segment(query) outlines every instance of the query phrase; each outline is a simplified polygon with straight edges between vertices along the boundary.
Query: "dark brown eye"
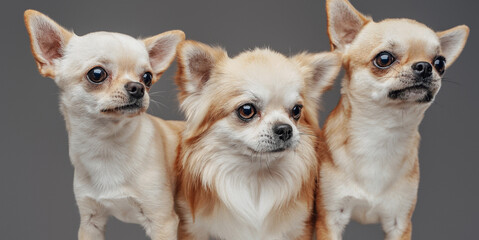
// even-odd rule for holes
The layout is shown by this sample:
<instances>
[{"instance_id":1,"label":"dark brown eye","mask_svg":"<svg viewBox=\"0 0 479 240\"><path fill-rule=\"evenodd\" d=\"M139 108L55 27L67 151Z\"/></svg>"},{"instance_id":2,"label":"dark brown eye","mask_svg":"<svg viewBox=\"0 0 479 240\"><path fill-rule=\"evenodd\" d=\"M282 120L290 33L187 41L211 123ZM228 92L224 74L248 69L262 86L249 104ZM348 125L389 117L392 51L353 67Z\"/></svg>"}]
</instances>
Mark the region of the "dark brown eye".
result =
<instances>
[{"instance_id":1,"label":"dark brown eye","mask_svg":"<svg viewBox=\"0 0 479 240\"><path fill-rule=\"evenodd\" d=\"M296 105L292 108L291 113L291 117L292 115L293 119L297 120L301 117L301 113L303 106L301 105Z\"/></svg>"},{"instance_id":2,"label":"dark brown eye","mask_svg":"<svg viewBox=\"0 0 479 240\"><path fill-rule=\"evenodd\" d=\"M443 56L439 56L434 59L433 64L437 71L442 75L444 73L446 65L446 60Z\"/></svg>"},{"instance_id":3,"label":"dark brown eye","mask_svg":"<svg viewBox=\"0 0 479 240\"><path fill-rule=\"evenodd\" d=\"M148 72L147 72L143 74L142 79L142 80L147 87L150 87L152 83L152 73Z\"/></svg>"},{"instance_id":4,"label":"dark brown eye","mask_svg":"<svg viewBox=\"0 0 479 240\"><path fill-rule=\"evenodd\" d=\"M107 72L102 68L100 67L96 67L92 69L87 73L87 77L90 82L97 84L102 82L106 80L108 76Z\"/></svg>"},{"instance_id":5,"label":"dark brown eye","mask_svg":"<svg viewBox=\"0 0 479 240\"><path fill-rule=\"evenodd\" d=\"M379 68L384 69L390 67L395 61L396 60L392 54L388 52L381 52L375 57L374 61L374 65Z\"/></svg>"},{"instance_id":6,"label":"dark brown eye","mask_svg":"<svg viewBox=\"0 0 479 240\"><path fill-rule=\"evenodd\" d=\"M237 113L239 118L244 121L248 121L252 119L256 114L256 110L253 104L246 104L244 105L243 105L237 109Z\"/></svg>"}]
</instances>

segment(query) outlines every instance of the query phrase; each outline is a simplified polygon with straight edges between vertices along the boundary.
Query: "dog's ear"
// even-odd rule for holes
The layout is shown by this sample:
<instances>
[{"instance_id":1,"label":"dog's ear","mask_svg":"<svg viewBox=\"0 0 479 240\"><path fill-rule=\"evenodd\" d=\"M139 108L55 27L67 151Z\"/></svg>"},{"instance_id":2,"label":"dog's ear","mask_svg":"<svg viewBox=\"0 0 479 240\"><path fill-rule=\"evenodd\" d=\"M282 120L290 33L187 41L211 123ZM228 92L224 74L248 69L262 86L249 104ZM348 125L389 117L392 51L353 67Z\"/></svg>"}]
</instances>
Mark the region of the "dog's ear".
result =
<instances>
[{"instance_id":1,"label":"dog's ear","mask_svg":"<svg viewBox=\"0 0 479 240\"><path fill-rule=\"evenodd\" d=\"M446 59L446 67L451 66L454 61L455 61L462 51L466 43L469 33L469 29L466 25L462 25L450 29L445 31L439 32L437 34L439 38L441 46L442 53Z\"/></svg>"},{"instance_id":2,"label":"dog's ear","mask_svg":"<svg viewBox=\"0 0 479 240\"><path fill-rule=\"evenodd\" d=\"M30 39L31 49L39 70L39 71L43 76L53 78L55 77L55 67L57 60L63 57L65 47L70 39L74 34L66 30L54 21L45 15L35 10L25 10L24 17L25 23Z\"/></svg>"},{"instance_id":3,"label":"dog's ear","mask_svg":"<svg viewBox=\"0 0 479 240\"><path fill-rule=\"evenodd\" d=\"M291 57L299 64L303 78L305 82L306 93L308 97L316 101L320 98L323 93L328 90L332 87L337 76L341 68L341 55L337 52L325 52L316 54L304 53Z\"/></svg>"},{"instance_id":4,"label":"dog's ear","mask_svg":"<svg viewBox=\"0 0 479 240\"><path fill-rule=\"evenodd\" d=\"M205 44L194 41L188 40L179 45L178 52L178 72L176 76L176 83L179 87L179 98L181 103L187 96L194 94L200 94L202 89L209 79L212 73L212 71L216 63L222 59L228 57L226 51L218 47L211 47Z\"/></svg>"},{"instance_id":5,"label":"dog's ear","mask_svg":"<svg viewBox=\"0 0 479 240\"><path fill-rule=\"evenodd\" d=\"M157 81L162 74L164 73L174 59L176 55L177 47L185 38L184 32L177 30L173 30L171 31L165 32L152 37L147 38L143 40L149 55L150 63L152 67L153 73L155 75L153 83Z\"/></svg>"},{"instance_id":6,"label":"dog's ear","mask_svg":"<svg viewBox=\"0 0 479 240\"><path fill-rule=\"evenodd\" d=\"M358 11L346 0L327 0L326 5L328 28L328 33L332 50L338 49L340 51L344 50L346 46L353 42L357 35L365 24L373 20L369 17L366 17Z\"/></svg>"}]
</instances>

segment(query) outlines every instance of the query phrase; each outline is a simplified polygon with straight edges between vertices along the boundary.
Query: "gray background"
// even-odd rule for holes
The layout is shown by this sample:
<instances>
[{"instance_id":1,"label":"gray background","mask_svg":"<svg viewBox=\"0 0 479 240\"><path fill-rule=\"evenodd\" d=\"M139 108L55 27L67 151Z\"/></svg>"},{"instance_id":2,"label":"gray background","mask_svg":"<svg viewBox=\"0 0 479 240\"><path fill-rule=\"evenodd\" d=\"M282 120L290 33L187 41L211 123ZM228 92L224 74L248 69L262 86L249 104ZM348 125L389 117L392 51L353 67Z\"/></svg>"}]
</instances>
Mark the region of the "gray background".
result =
<instances>
[{"instance_id":1,"label":"gray background","mask_svg":"<svg viewBox=\"0 0 479 240\"><path fill-rule=\"evenodd\" d=\"M232 56L243 50L265 45L288 55L304 50L315 51L329 50L326 26L324 0L292 1L176 1L91 1L33 0L28 1L3 1L0 11L1 51L0 118L0 239L75 239L79 220L72 189L73 169L68 158L65 124L58 109L58 89L52 80L43 78L38 73L30 51L27 35L23 22L23 10L30 8L44 12L62 25L80 35L101 30L121 32L134 36L149 36L173 29L182 29L189 38L225 47ZM468 24L472 29L466 48L458 60L447 72L443 86L437 100L428 111L421 127L422 139L420 151L421 179L418 204L413 218L413 239L477 239L479 207L478 174L479 123L478 102L477 55L478 1L454 0L410 0L392 1L370 0L366 1L352 0L353 4L362 12L370 14L377 20L389 17L408 17L425 23L435 30L444 30L460 24ZM182 119L182 114L178 112L175 87L172 80L177 66L173 65L153 88L154 99L162 104L151 104L150 113L166 119ZM106 239L146 239L141 226L122 223L113 219L107 224ZM375 225L364 226L352 222L345 231L345 239L382 239L381 227ZM324 96L323 120L337 103L339 87L337 83L335 88Z\"/></svg>"}]
</instances>

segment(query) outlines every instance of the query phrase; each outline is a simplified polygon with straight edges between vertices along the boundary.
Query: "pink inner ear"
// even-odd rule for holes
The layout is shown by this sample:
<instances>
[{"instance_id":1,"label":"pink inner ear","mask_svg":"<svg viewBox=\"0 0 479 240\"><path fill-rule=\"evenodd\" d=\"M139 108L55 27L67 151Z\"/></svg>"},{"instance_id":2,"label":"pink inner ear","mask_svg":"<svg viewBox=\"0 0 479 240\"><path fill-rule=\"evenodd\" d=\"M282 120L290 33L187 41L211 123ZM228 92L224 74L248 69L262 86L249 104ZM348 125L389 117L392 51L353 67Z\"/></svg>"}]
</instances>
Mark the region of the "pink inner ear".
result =
<instances>
[{"instance_id":1,"label":"pink inner ear","mask_svg":"<svg viewBox=\"0 0 479 240\"><path fill-rule=\"evenodd\" d=\"M161 39L152 44L154 44L149 51L150 63L156 73L161 73L168 67L169 63L173 60L176 47L176 45L179 43L172 38L165 38Z\"/></svg>"},{"instance_id":2,"label":"pink inner ear","mask_svg":"<svg viewBox=\"0 0 479 240\"><path fill-rule=\"evenodd\" d=\"M167 53L166 52L163 48L161 44L158 44L161 46L156 46L151 49L149 53L150 60L151 64L154 68L162 62L166 56Z\"/></svg>"},{"instance_id":3,"label":"pink inner ear","mask_svg":"<svg viewBox=\"0 0 479 240\"><path fill-rule=\"evenodd\" d=\"M347 5L344 3L331 6L331 11L329 14L333 37L333 42L340 44L342 46L335 46L340 47L352 43L361 29L364 24L366 23L362 16L357 13Z\"/></svg>"},{"instance_id":4,"label":"pink inner ear","mask_svg":"<svg viewBox=\"0 0 479 240\"><path fill-rule=\"evenodd\" d=\"M213 64L212 60L207 56L202 54L198 54L190 59L189 62L188 66L190 70L190 71L194 76L200 80L200 86L204 85L206 83L210 76L210 72Z\"/></svg>"},{"instance_id":5,"label":"pink inner ear","mask_svg":"<svg viewBox=\"0 0 479 240\"><path fill-rule=\"evenodd\" d=\"M62 57L62 39L59 33L54 30L48 25L43 25L36 31L38 34L36 37L38 41L38 45L39 45L42 56L52 65L53 60Z\"/></svg>"},{"instance_id":6,"label":"pink inner ear","mask_svg":"<svg viewBox=\"0 0 479 240\"><path fill-rule=\"evenodd\" d=\"M359 25L353 24L350 26L346 26L344 22L339 22L341 23L336 23L334 24L337 32L338 34L339 39L342 44L350 44L355 38L361 26Z\"/></svg>"}]
</instances>

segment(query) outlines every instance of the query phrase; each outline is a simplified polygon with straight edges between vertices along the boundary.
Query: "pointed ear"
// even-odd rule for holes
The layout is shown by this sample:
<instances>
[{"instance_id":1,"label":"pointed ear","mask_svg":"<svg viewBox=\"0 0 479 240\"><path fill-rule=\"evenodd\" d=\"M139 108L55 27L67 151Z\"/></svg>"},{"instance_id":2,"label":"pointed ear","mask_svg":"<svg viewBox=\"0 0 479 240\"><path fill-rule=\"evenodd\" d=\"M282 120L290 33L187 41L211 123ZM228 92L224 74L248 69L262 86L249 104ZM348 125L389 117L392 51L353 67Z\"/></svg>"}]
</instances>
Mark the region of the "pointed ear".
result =
<instances>
[{"instance_id":1,"label":"pointed ear","mask_svg":"<svg viewBox=\"0 0 479 240\"><path fill-rule=\"evenodd\" d=\"M373 20L370 18L365 16L359 12L346 0L327 0L326 3L327 18L328 24L328 33L332 50L337 49L341 51L355 39L357 35L365 24Z\"/></svg>"},{"instance_id":2,"label":"pointed ear","mask_svg":"<svg viewBox=\"0 0 479 240\"><path fill-rule=\"evenodd\" d=\"M307 92L308 97L313 99L317 101L325 91L329 90L333 85L336 78L341 68L341 55L336 52L326 52L322 53L312 54L304 53L300 54L293 57L293 59L299 64L303 78L305 79Z\"/></svg>"},{"instance_id":3,"label":"pointed ear","mask_svg":"<svg viewBox=\"0 0 479 240\"><path fill-rule=\"evenodd\" d=\"M45 15L35 10L26 10L24 14L24 19L27 30L30 37L30 43L32 52L38 67L39 71L43 76L53 78L55 77L55 68L56 60L63 57L65 47L70 39L74 34L66 30L54 21Z\"/></svg>"},{"instance_id":4,"label":"pointed ear","mask_svg":"<svg viewBox=\"0 0 479 240\"><path fill-rule=\"evenodd\" d=\"M150 63L152 67L155 81L156 82L159 78L170 65L174 59L176 55L177 47L185 38L184 32L177 30L173 30L171 31L165 32L149 38L143 40L149 55Z\"/></svg>"},{"instance_id":5,"label":"pointed ear","mask_svg":"<svg viewBox=\"0 0 479 240\"><path fill-rule=\"evenodd\" d=\"M442 32L438 32L437 35L440 41L442 53L446 59L446 67L451 66L454 61L455 61L462 51L466 43L469 33L469 28L465 25L461 25Z\"/></svg>"},{"instance_id":6,"label":"pointed ear","mask_svg":"<svg viewBox=\"0 0 479 240\"><path fill-rule=\"evenodd\" d=\"M211 47L205 44L189 40L181 44L178 49L178 72L176 78L176 82L179 87L180 93L180 103L188 96L196 93L200 93L203 87L209 79L215 66L219 61L228 57L226 51L219 47Z\"/></svg>"}]
</instances>

